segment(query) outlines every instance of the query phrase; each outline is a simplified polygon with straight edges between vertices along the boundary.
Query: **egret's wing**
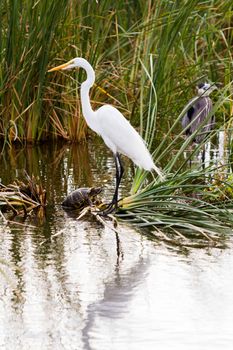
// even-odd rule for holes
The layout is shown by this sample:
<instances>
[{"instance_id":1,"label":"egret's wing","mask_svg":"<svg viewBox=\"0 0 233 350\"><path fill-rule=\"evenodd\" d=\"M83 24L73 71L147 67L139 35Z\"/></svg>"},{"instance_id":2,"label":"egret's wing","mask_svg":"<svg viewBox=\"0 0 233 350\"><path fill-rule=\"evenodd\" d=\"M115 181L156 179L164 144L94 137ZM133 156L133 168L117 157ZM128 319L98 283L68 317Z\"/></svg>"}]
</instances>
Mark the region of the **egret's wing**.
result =
<instances>
[{"instance_id":1,"label":"egret's wing","mask_svg":"<svg viewBox=\"0 0 233 350\"><path fill-rule=\"evenodd\" d=\"M126 118L115 108L107 105L102 107L98 111L98 115L97 117L100 123L100 133L104 140L107 139L113 145L108 145L112 150L114 152L120 152L131 158L131 157L142 149L146 148L144 142L140 136L132 126Z\"/></svg>"},{"instance_id":2,"label":"egret's wing","mask_svg":"<svg viewBox=\"0 0 233 350\"><path fill-rule=\"evenodd\" d=\"M100 127L100 134L109 148L115 153L118 152L123 154L130 158L137 165L147 170L155 169L160 176L162 172L156 167L148 150L142 138L132 126L117 109L109 105L105 105L97 111L97 117L99 121Z\"/></svg>"}]
</instances>

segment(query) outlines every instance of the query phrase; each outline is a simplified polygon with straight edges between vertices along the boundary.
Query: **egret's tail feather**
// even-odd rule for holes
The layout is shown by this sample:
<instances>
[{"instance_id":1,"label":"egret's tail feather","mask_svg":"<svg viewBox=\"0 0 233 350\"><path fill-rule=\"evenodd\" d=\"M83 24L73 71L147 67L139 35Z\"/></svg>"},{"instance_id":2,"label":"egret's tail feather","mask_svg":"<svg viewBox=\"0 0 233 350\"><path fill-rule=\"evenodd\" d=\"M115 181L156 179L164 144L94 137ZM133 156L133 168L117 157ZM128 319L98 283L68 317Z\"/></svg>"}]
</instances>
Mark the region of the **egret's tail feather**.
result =
<instances>
[{"instance_id":1,"label":"egret's tail feather","mask_svg":"<svg viewBox=\"0 0 233 350\"><path fill-rule=\"evenodd\" d=\"M155 171L162 181L163 180L165 179L165 175L163 173L160 169L161 168L159 168L154 164L153 170L155 170Z\"/></svg>"},{"instance_id":2,"label":"egret's tail feather","mask_svg":"<svg viewBox=\"0 0 233 350\"><path fill-rule=\"evenodd\" d=\"M160 180L164 180L165 179L165 175L164 174L160 168L156 166L152 158L152 157L148 151L148 150L146 150L147 152L142 155L145 157L141 157L140 161L139 163L138 159L132 159L136 165L137 164L140 168L142 168L147 171L152 171L154 170L157 174L159 176Z\"/></svg>"}]
</instances>

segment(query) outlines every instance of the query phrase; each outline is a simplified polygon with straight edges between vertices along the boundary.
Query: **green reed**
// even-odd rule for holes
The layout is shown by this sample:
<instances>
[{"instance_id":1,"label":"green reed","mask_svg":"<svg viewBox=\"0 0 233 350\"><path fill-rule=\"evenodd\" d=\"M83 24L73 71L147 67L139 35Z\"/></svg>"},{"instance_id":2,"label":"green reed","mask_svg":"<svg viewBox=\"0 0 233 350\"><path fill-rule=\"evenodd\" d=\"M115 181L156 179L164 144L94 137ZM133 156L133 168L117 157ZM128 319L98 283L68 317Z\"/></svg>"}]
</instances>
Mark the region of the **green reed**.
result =
<instances>
[{"instance_id":1,"label":"green reed","mask_svg":"<svg viewBox=\"0 0 233 350\"><path fill-rule=\"evenodd\" d=\"M0 2L0 102L1 108L0 137L7 142L15 140L32 142L49 139L60 138L72 141L86 139L87 129L81 114L78 89L85 76L83 72L47 75L47 68L79 55L87 58L93 65L96 70L96 85L90 93L94 108L106 102L116 105L146 136L150 134L152 125L146 129L146 119L154 107L151 100L150 83L148 77L142 78L144 69L153 70L153 83L157 94L158 124L156 138L160 138L162 133L166 133L184 103L191 94L193 84L200 78L205 77L223 84L229 83L232 69L231 47L232 43L232 8L231 1L207 1L201 2L196 0L184 1L121 1L114 2L109 0L68 2L64 0L42 1L9 0Z\"/></svg>"},{"instance_id":2,"label":"green reed","mask_svg":"<svg viewBox=\"0 0 233 350\"><path fill-rule=\"evenodd\" d=\"M2 35L0 56L1 64L1 119L0 132L2 137L13 139L33 141L39 140L46 128L43 106L43 99L46 82L46 74L48 62L52 45L62 20L66 12L67 5L65 0L60 1L58 6L58 2L50 2L20 1L13 0L9 1L1 2L1 22L2 26L1 35Z\"/></svg>"}]
</instances>

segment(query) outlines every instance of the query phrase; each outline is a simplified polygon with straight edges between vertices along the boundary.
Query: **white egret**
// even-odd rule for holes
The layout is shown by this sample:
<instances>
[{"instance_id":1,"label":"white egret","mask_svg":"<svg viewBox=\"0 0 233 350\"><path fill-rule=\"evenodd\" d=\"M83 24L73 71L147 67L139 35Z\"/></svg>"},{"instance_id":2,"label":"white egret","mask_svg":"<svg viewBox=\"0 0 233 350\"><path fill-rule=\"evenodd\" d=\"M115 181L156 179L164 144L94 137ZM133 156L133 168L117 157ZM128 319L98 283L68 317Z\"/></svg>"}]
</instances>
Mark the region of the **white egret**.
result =
<instances>
[{"instance_id":1,"label":"white egret","mask_svg":"<svg viewBox=\"0 0 233 350\"><path fill-rule=\"evenodd\" d=\"M111 202L103 213L108 214L117 208L118 200L118 191L124 170L121 160L120 154L126 155L128 157L138 166L148 171L155 170L162 179L163 176L159 168L155 165L151 156L142 138L121 113L114 107L110 105L105 105L94 111L91 106L89 92L95 81L95 73L88 61L80 57L76 57L68 62L51 69L47 72L70 69L77 67L83 68L86 72L87 78L81 85L81 98L82 112L88 126L94 131L102 137L106 145L110 148L114 155L116 170L116 185L114 195Z\"/></svg>"}]
</instances>

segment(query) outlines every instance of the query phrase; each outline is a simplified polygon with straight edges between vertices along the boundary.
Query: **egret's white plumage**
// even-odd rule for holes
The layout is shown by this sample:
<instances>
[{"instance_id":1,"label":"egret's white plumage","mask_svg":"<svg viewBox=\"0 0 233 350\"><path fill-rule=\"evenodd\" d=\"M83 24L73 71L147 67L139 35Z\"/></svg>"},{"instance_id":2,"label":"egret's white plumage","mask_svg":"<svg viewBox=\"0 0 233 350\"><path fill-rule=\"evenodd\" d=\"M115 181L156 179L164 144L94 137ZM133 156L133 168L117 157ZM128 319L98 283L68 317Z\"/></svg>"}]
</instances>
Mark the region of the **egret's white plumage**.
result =
<instances>
[{"instance_id":1,"label":"egret's white plumage","mask_svg":"<svg viewBox=\"0 0 233 350\"><path fill-rule=\"evenodd\" d=\"M132 126L122 115L117 109L109 105L105 105L96 111L96 117L99 122L99 130L97 131L102 137L107 146L112 150L115 155L118 152L125 155L131 159L135 164L142 168L146 170L150 170L155 169L155 166L151 156L145 145L144 141L137 132Z\"/></svg>"},{"instance_id":2,"label":"egret's white plumage","mask_svg":"<svg viewBox=\"0 0 233 350\"><path fill-rule=\"evenodd\" d=\"M115 194L115 201L116 203L118 188L123 172L123 168L119 156L120 153L125 155L131 159L138 166L148 171L155 170L162 179L163 176L159 168L155 165L149 152L142 138L132 126L116 108L110 105L105 105L94 111L91 106L90 102L89 91L95 81L95 73L92 67L87 60L78 57L64 64L49 70L48 72L62 69L62 70L80 67L86 71L87 78L81 85L81 102L83 115L89 127L103 138L106 145L111 149L114 154L117 168L117 186Z\"/></svg>"}]
</instances>

